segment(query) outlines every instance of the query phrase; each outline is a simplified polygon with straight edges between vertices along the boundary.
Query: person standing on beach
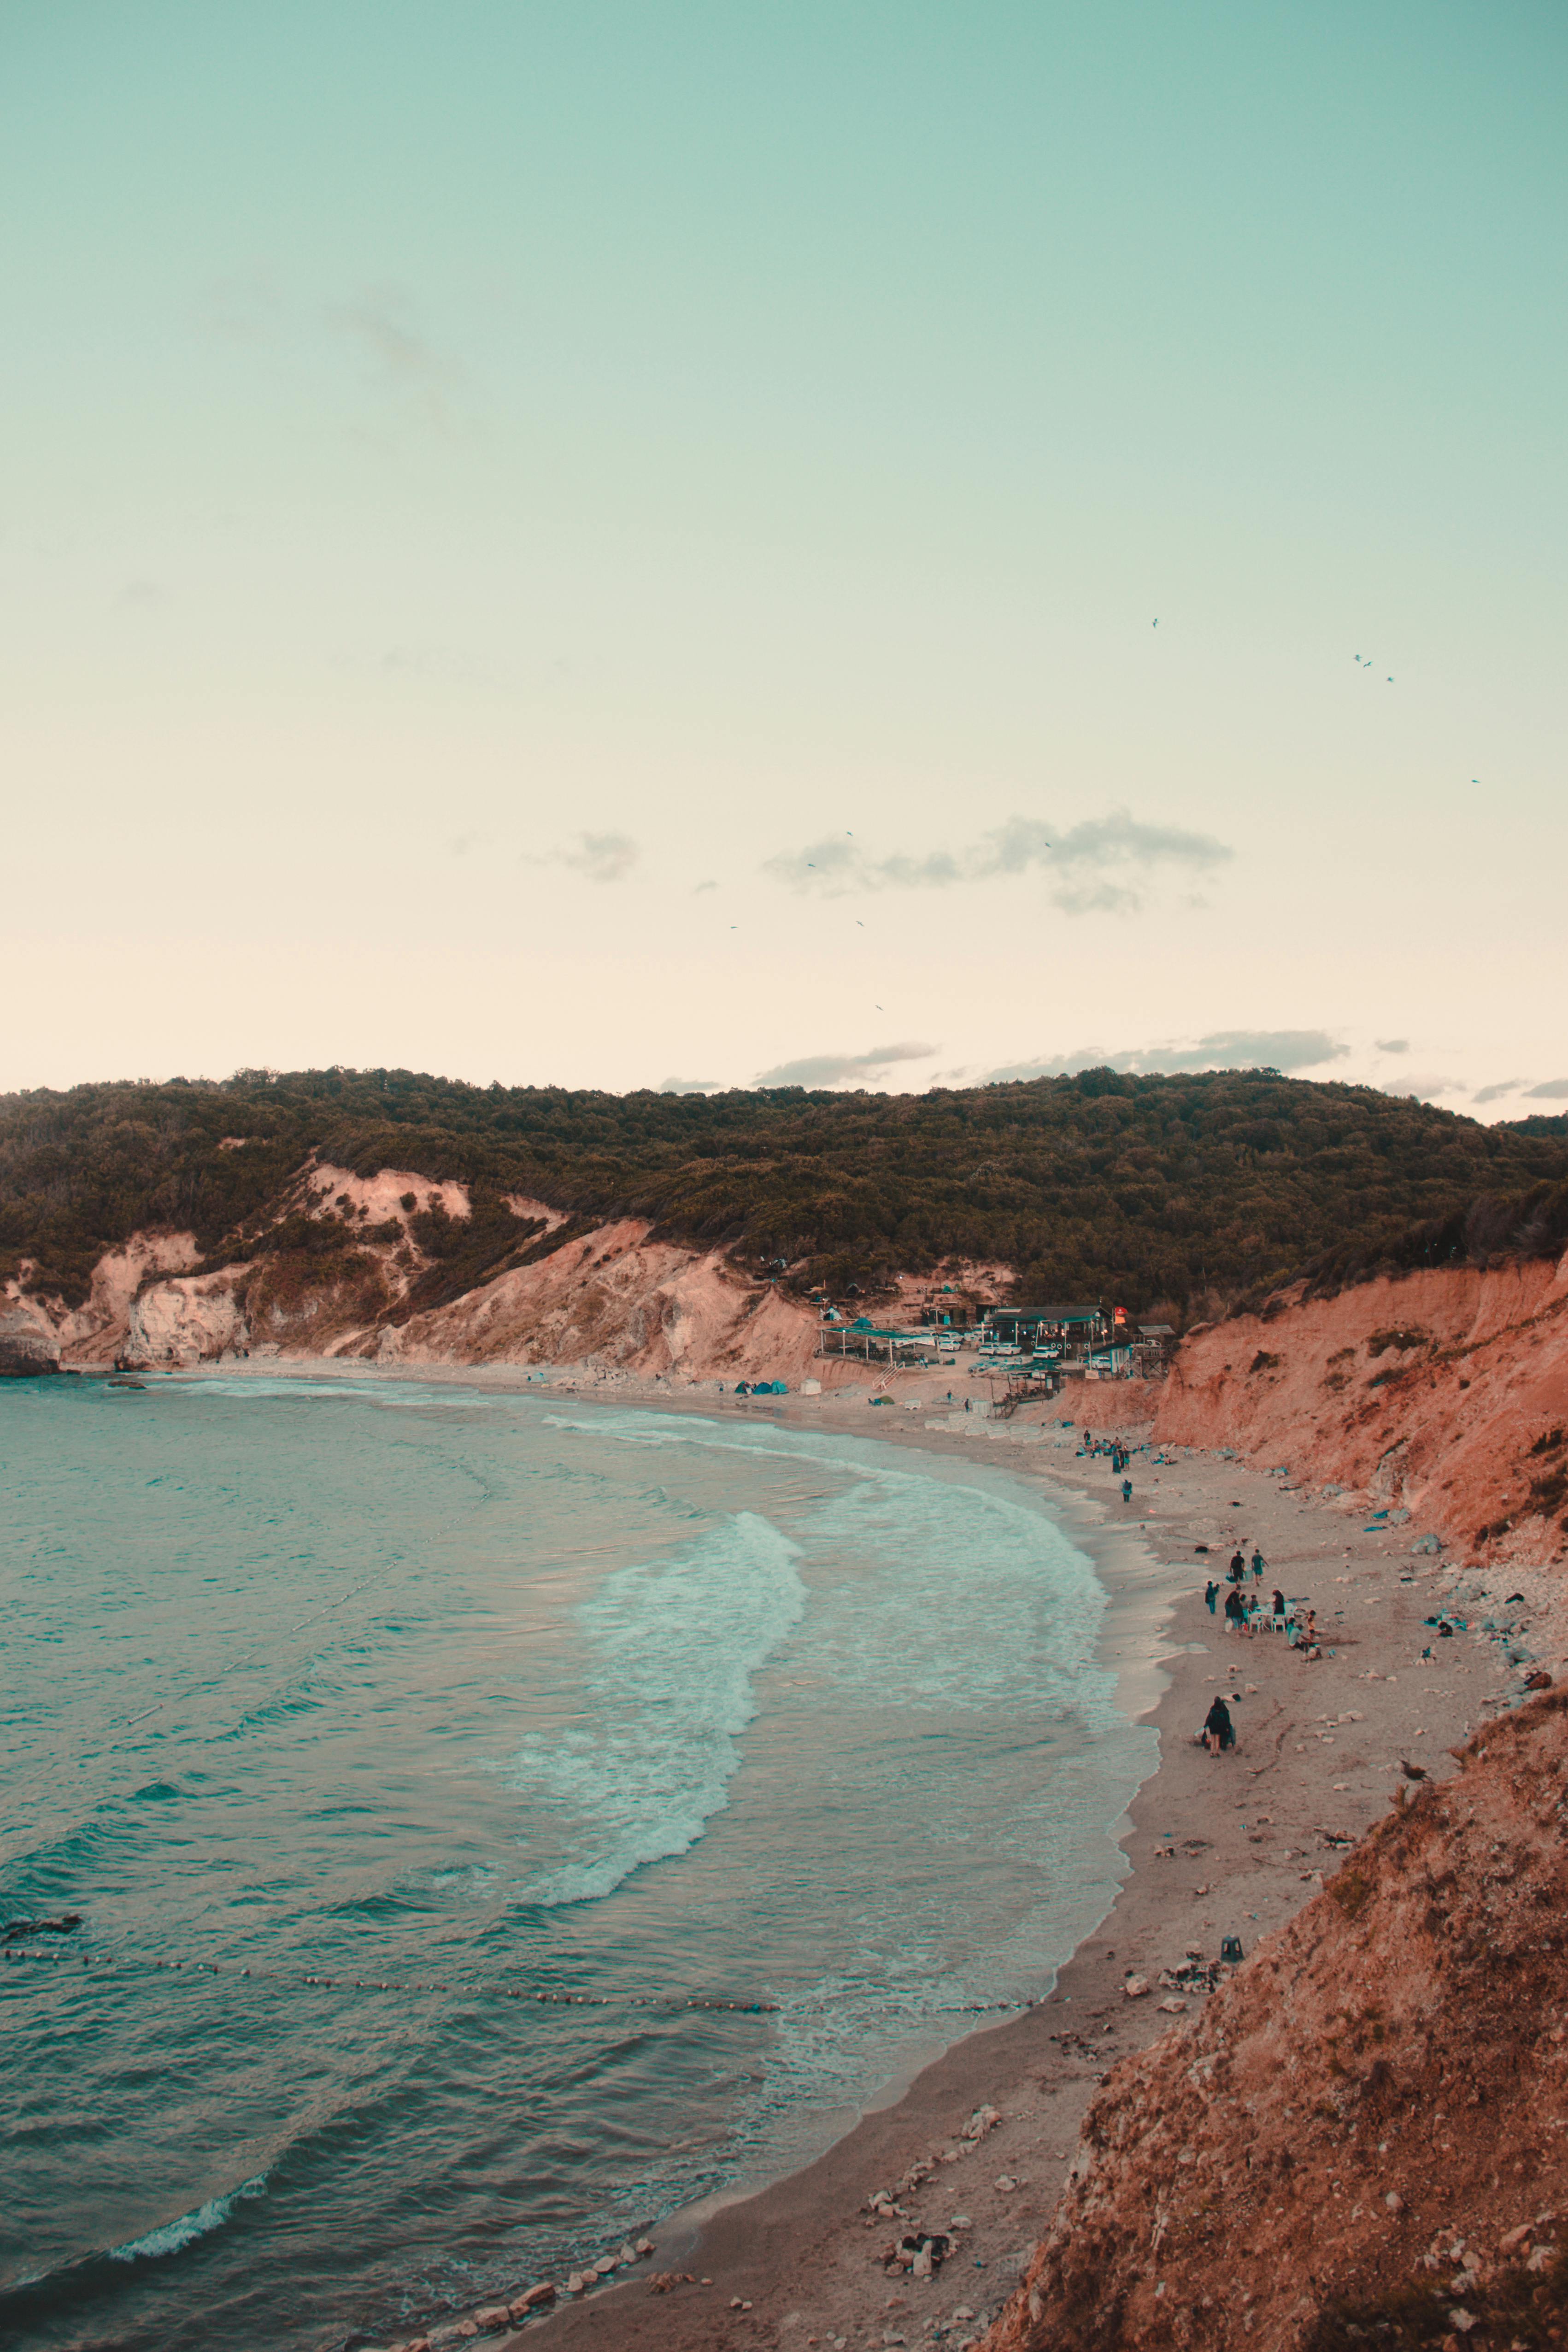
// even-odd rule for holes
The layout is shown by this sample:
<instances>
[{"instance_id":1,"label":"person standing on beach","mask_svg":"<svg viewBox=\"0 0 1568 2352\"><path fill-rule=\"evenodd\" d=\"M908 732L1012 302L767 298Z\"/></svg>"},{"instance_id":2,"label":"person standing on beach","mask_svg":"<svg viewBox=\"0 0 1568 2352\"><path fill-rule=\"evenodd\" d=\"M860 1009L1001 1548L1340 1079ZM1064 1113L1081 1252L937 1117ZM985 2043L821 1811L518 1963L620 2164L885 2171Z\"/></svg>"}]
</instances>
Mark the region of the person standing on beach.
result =
<instances>
[{"instance_id":1,"label":"person standing on beach","mask_svg":"<svg viewBox=\"0 0 1568 2352\"><path fill-rule=\"evenodd\" d=\"M1243 1580L1246 1571L1246 1564L1243 1552L1239 1549L1232 1557L1229 1564L1228 1574L1229 1580L1233 1585L1238 1585Z\"/></svg>"},{"instance_id":2,"label":"person standing on beach","mask_svg":"<svg viewBox=\"0 0 1568 2352\"><path fill-rule=\"evenodd\" d=\"M1131 1502L1133 1492L1132 1481L1128 1478L1124 1477L1122 1483L1122 1497L1125 1505Z\"/></svg>"},{"instance_id":3,"label":"person standing on beach","mask_svg":"<svg viewBox=\"0 0 1568 2352\"><path fill-rule=\"evenodd\" d=\"M1213 1580L1208 1580L1206 1588L1205 1598L1207 1610L1211 1616L1216 1615L1216 1602L1220 1588Z\"/></svg>"},{"instance_id":4,"label":"person standing on beach","mask_svg":"<svg viewBox=\"0 0 1568 2352\"><path fill-rule=\"evenodd\" d=\"M1250 1563L1253 1579L1260 1584L1264 1576L1266 1564L1260 1549L1255 1543Z\"/></svg>"},{"instance_id":5,"label":"person standing on beach","mask_svg":"<svg viewBox=\"0 0 1568 2352\"><path fill-rule=\"evenodd\" d=\"M1216 1695L1205 1720L1203 1739L1211 1755L1215 1755L1236 1747L1236 1735L1232 1720L1224 1699Z\"/></svg>"}]
</instances>

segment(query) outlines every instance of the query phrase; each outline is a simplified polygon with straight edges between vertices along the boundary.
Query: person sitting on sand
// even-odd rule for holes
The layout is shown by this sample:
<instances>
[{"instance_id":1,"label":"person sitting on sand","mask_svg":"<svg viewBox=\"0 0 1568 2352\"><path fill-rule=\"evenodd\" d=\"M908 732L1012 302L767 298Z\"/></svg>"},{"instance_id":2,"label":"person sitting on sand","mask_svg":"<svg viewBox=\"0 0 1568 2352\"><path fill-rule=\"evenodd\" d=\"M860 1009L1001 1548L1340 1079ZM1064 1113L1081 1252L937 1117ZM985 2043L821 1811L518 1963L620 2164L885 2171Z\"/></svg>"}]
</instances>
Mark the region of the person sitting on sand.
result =
<instances>
[{"instance_id":1,"label":"person sitting on sand","mask_svg":"<svg viewBox=\"0 0 1568 2352\"><path fill-rule=\"evenodd\" d=\"M1218 1755L1223 1750L1233 1749L1237 1744L1234 1726L1225 1701L1218 1694L1213 1700L1205 1721L1203 1738L1210 1754Z\"/></svg>"}]
</instances>

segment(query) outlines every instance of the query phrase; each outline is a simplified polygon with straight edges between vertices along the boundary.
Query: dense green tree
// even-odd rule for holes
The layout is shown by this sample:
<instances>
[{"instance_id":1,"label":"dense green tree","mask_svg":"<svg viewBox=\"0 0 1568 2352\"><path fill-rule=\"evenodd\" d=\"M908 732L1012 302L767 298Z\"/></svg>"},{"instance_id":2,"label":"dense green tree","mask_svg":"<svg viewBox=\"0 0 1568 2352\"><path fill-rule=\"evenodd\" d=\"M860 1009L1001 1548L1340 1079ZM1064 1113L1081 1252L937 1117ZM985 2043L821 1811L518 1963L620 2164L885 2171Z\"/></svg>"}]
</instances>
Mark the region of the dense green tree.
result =
<instances>
[{"instance_id":1,"label":"dense green tree","mask_svg":"<svg viewBox=\"0 0 1568 2352\"><path fill-rule=\"evenodd\" d=\"M1493 1127L1364 1087L1291 1080L1267 1070L1137 1077L1101 1069L1069 1077L909 1096L773 1089L687 1096L475 1087L411 1071L336 1069L287 1074L245 1071L225 1082L104 1083L0 1097L0 1272L79 1300L100 1252L146 1226L191 1229L211 1263L281 1243L278 1195L310 1154L365 1175L387 1166L472 1187L476 1215L452 1231L428 1220L421 1304L432 1304L549 1242L517 1226L500 1196L526 1192L570 1212L573 1227L614 1213L643 1215L674 1239L726 1246L750 1267L786 1268L793 1285L875 1287L896 1271L921 1272L956 1254L1015 1265L1020 1298L1100 1297L1183 1311L1255 1291L1329 1254L1368 1265L1399 1230L1421 1224L1429 1254L1469 1246L1451 1221L1483 1197L1521 1195L1568 1174L1568 1138L1555 1120Z\"/></svg>"}]
</instances>

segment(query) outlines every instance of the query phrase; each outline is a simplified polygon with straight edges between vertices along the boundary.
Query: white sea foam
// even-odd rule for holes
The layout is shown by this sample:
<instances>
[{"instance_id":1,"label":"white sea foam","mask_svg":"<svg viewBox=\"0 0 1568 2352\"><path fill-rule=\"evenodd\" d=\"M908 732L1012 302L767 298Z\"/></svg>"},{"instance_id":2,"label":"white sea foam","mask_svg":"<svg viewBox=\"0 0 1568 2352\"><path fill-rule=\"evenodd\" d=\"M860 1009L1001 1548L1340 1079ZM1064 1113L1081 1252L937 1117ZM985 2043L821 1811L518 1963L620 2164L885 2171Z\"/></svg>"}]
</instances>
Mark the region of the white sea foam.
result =
<instances>
[{"instance_id":1,"label":"white sea foam","mask_svg":"<svg viewBox=\"0 0 1568 2352\"><path fill-rule=\"evenodd\" d=\"M740 1759L737 1741L756 1711L752 1677L805 1610L805 1590L796 1566L798 1549L763 1517L743 1511L672 1556L616 1570L576 1612L594 1699L594 1727L523 1744L510 1769L517 1787L545 1798L562 1815L573 1857L523 1891L527 1898L550 1906L604 1895L640 1865L685 1853L727 1801L727 1787Z\"/></svg>"},{"instance_id":2,"label":"white sea foam","mask_svg":"<svg viewBox=\"0 0 1568 2352\"><path fill-rule=\"evenodd\" d=\"M110 2259L122 2263L172 2256L225 2224L239 2201L266 2194L266 2177L258 2174L230 2191L173 2219L137 2239L110 2250Z\"/></svg>"},{"instance_id":3,"label":"white sea foam","mask_svg":"<svg viewBox=\"0 0 1568 2352\"><path fill-rule=\"evenodd\" d=\"M653 1449L683 1445L848 1473L854 1484L821 1498L798 1522L811 1549L857 1562L853 1578L833 1578L814 1605L814 1670L849 1691L876 1686L890 1702L972 1709L1068 1700L1103 1727L1115 1720L1113 1677L1094 1663L1105 1594L1091 1562L1051 1517L993 1474L933 1475L932 1465L904 1465L883 1443L632 1411L581 1421L552 1416L556 1425Z\"/></svg>"}]
</instances>

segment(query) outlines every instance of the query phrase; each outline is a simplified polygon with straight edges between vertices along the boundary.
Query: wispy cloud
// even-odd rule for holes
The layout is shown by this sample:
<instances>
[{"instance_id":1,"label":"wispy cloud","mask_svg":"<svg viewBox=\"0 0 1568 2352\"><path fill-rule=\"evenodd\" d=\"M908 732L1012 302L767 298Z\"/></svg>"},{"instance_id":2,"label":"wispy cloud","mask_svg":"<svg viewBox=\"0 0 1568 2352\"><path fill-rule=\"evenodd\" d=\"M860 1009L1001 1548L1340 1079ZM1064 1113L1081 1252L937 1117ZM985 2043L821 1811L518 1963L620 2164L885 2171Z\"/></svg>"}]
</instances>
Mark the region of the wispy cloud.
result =
<instances>
[{"instance_id":1,"label":"wispy cloud","mask_svg":"<svg viewBox=\"0 0 1568 2352\"><path fill-rule=\"evenodd\" d=\"M726 1082L716 1080L698 1080L672 1076L661 1081L656 1090L659 1094L673 1095L695 1094L706 1095L726 1090Z\"/></svg>"},{"instance_id":2,"label":"wispy cloud","mask_svg":"<svg viewBox=\"0 0 1568 2352\"><path fill-rule=\"evenodd\" d=\"M765 861L763 872L793 889L830 897L887 890L940 889L1047 871L1051 878L1048 896L1060 909L1073 914L1135 911L1142 902L1137 887L1161 868L1195 877L1229 861L1234 852L1212 836L1178 828L1142 824L1124 809L1064 829L1017 814L957 851L937 849L920 855L873 853L850 835L829 837Z\"/></svg>"},{"instance_id":3,"label":"wispy cloud","mask_svg":"<svg viewBox=\"0 0 1568 2352\"><path fill-rule=\"evenodd\" d=\"M1472 1098L1479 1105L1489 1104L1508 1095L1520 1091L1526 1083L1521 1078L1510 1081L1494 1083L1477 1089Z\"/></svg>"},{"instance_id":4,"label":"wispy cloud","mask_svg":"<svg viewBox=\"0 0 1568 2352\"><path fill-rule=\"evenodd\" d=\"M1568 1099L1568 1078L1561 1078L1536 1085L1526 1089L1527 1098L1559 1100Z\"/></svg>"},{"instance_id":5,"label":"wispy cloud","mask_svg":"<svg viewBox=\"0 0 1568 2352\"><path fill-rule=\"evenodd\" d=\"M451 423L450 401L460 373L414 323L407 298L392 286L369 288L353 299L329 306L324 314L328 326L356 349L372 376L385 388L408 399L430 422L444 426Z\"/></svg>"},{"instance_id":6,"label":"wispy cloud","mask_svg":"<svg viewBox=\"0 0 1568 2352\"><path fill-rule=\"evenodd\" d=\"M1377 1052L1393 1055L1402 1055L1409 1051L1409 1040L1401 1038L1386 1040L1374 1040Z\"/></svg>"},{"instance_id":7,"label":"wispy cloud","mask_svg":"<svg viewBox=\"0 0 1568 2352\"><path fill-rule=\"evenodd\" d=\"M1466 1095L1469 1091L1463 1080L1437 1074L1423 1074L1401 1080L1384 1088L1385 1092L1394 1097L1413 1098L1423 1101L1431 1101L1439 1097Z\"/></svg>"},{"instance_id":8,"label":"wispy cloud","mask_svg":"<svg viewBox=\"0 0 1568 2352\"><path fill-rule=\"evenodd\" d=\"M940 1049L925 1043L909 1041L875 1047L859 1055L826 1054L805 1056L760 1073L753 1082L757 1087L796 1087L825 1088L874 1079L897 1064L927 1060Z\"/></svg>"},{"instance_id":9,"label":"wispy cloud","mask_svg":"<svg viewBox=\"0 0 1568 2352\"><path fill-rule=\"evenodd\" d=\"M402 289L386 283L370 285L349 298L320 305L288 295L267 274L258 273L214 281L204 289L194 308L197 323L206 332L230 341L276 347L318 341L323 332L357 356L368 379L379 389L393 394L430 424L445 429L455 423L452 404L464 381L464 371L421 327L412 298Z\"/></svg>"},{"instance_id":10,"label":"wispy cloud","mask_svg":"<svg viewBox=\"0 0 1568 2352\"><path fill-rule=\"evenodd\" d=\"M620 833L582 833L577 835L573 845L557 849L542 856L528 856L526 862L538 865L559 864L597 884L612 884L624 880L634 870L642 853L636 841Z\"/></svg>"},{"instance_id":11,"label":"wispy cloud","mask_svg":"<svg viewBox=\"0 0 1568 2352\"><path fill-rule=\"evenodd\" d=\"M1287 1074L1345 1058L1350 1049L1324 1031L1292 1030L1279 1032L1234 1031L1211 1034L1195 1041L1112 1051L1093 1046L1062 1056L1007 1066L987 1072L986 1083L1073 1075L1090 1067L1109 1067L1131 1075L1170 1075L1222 1068L1272 1068Z\"/></svg>"}]
</instances>

